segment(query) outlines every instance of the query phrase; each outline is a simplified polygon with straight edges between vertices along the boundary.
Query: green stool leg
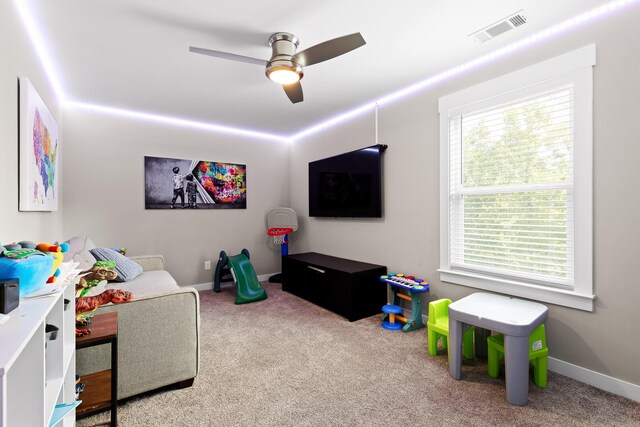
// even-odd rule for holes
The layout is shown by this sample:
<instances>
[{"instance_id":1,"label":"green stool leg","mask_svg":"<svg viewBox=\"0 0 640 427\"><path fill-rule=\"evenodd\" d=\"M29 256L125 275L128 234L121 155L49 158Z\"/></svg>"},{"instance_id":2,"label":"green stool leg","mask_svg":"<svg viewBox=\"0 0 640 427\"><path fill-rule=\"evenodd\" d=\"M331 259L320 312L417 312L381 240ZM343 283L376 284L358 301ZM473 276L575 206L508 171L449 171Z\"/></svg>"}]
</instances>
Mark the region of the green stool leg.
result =
<instances>
[{"instance_id":1,"label":"green stool leg","mask_svg":"<svg viewBox=\"0 0 640 427\"><path fill-rule=\"evenodd\" d=\"M537 386L541 388L546 388L548 384L548 350L546 346L545 332L544 323L533 332L529 338L529 362L533 365L534 371L534 381ZM492 336L487 339L488 349L488 374L490 377L497 378L499 374L499 366L500 362L504 357L504 338L500 335L496 336ZM542 347L535 350L531 347Z\"/></svg>"},{"instance_id":2,"label":"green stool leg","mask_svg":"<svg viewBox=\"0 0 640 427\"><path fill-rule=\"evenodd\" d=\"M547 372L548 360L547 356L543 356L532 361L534 368L534 381L537 386L541 388L547 388Z\"/></svg>"},{"instance_id":3,"label":"green stool leg","mask_svg":"<svg viewBox=\"0 0 640 427\"><path fill-rule=\"evenodd\" d=\"M442 341L443 349L448 349L448 337L446 335L442 335Z\"/></svg>"},{"instance_id":4,"label":"green stool leg","mask_svg":"<svg viewBox=\"0 0 640 427\"><path fill-rule=\"evenodd\" d=\"M473 332L474 334L472 327L465 332L463 336L463 357L467 359L473 359L474 357L473 336Z\"/></svg>"},{"instance_id":5,"label":"green stool leg","mask_svg":"<svg viewBox=\"0 0 640 427\"><path fill-rule=\"evenodd\" d=\"M473 338L473 330L470 328L463 336L463 357L466 359L474 359ZM448 350L447 341L448 337L443 336L443 347Z\"/></svg>"},{"instance_id":6,"label":"green stool leg","mask_svg":"<svg viewBox=\"0 0 640 427\"><path fill-rule=\"evenodd\" d=\"M488 364L488 374L490 377L497 378L499 374L499 353L497 349L489 345L488 348L487 358Z\"/></svg>"}]
</instances>

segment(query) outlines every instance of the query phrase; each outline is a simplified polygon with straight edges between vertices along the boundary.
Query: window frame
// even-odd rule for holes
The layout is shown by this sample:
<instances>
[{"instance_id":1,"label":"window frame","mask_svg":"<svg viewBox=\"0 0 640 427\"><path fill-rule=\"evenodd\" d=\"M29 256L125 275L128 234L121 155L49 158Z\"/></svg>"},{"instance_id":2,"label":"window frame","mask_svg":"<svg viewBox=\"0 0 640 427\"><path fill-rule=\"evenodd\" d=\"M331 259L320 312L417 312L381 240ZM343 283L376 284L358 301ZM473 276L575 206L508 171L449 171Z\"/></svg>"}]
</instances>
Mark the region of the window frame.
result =
<instances>
[{"instance_id":1,"label":"window frame","mask_svg":"<svg viewBox=\"0 0 640 427\"><path fill-rule=\"evenodd\" d=\"M440 266L439 271L441 281L547 302L588 311L593 311L593 197L593 67L596 63L596 50L593 44L443 97L439 101L440 123ZM574 281L572 289L546 286L520 280L516 277L512 277L471 270L457 270L450 265L450 198L449 119L462 113L500 105L507 101L543 92L547 88L567 84L573 85L574 97L573 195L574 199Z\"/></svg>"}]
</instances>

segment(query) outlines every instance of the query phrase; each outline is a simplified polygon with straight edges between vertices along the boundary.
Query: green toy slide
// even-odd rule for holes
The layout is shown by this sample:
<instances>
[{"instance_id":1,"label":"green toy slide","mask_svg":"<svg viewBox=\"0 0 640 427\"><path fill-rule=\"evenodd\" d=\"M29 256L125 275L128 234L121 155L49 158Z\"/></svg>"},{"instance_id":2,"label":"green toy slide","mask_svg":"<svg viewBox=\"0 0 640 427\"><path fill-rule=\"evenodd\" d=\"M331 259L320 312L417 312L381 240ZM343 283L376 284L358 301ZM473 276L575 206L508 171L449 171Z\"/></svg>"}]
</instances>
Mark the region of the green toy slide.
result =
<instances>
[{"instance_id":1,"label":"green toy slide","mask_svg":"<svg viewBox=\"0 0 640 427\"><path fill-rule=\"evenodd\" d=\"M267 298L266 292L260 284L254 269L248 258L242 253L237 255L228 257L228 264L231 270L233 276L237 284L237 291L235 304L243 304L262 300Z\"/></svg>"}]
</instances>

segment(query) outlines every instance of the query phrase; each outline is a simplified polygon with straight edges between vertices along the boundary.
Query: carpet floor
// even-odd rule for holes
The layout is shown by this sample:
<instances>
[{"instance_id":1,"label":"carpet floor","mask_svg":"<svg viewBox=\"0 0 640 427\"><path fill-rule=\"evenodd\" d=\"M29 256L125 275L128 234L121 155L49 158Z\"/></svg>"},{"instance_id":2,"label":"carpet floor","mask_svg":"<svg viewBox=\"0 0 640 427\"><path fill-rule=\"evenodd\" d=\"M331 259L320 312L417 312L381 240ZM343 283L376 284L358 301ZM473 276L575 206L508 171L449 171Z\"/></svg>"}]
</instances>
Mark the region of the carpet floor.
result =
<instances>
[{"instance_id":1,"label":"carpet floor","mask_svg":"<svg viewBox=\"0 0 640 427\"><path fill-rule=\"evenodd\" d=\"M200 371L193 386L187 389L156 392L127 400L118 406L118 426L294 426L547 426L640 426L640 404L551 372L547 389L539 389L530 380L528 405L522 408L506 403L504 376L494 380L486 374L486 361L478 360L463 363L463 379L457 382L449 376L445 352L434 358L427 354L426 330L407 333L386 331L380 328L381 315L350 323L345 319L285 292L276 284L264 284L270 298L257 303L234 306L235 287L227 287L217 294L210 291L201 291L201 354ZM110 414L106 412L78 421L78 426L105 426Z\"/></svg>"}]
</instances>

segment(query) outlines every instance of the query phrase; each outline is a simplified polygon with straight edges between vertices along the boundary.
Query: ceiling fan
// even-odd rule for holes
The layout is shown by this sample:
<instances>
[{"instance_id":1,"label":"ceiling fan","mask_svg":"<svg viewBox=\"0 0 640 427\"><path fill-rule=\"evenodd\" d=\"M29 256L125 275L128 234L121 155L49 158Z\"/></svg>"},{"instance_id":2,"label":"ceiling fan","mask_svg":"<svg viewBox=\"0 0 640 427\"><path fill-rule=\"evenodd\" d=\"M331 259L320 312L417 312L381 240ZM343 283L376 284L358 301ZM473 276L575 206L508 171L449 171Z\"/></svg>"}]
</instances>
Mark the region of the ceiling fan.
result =
<instances>
[{"instance_id":1,"label":"ceiling fan","mask_svg":"<svg viewBox=\"0 0 640 427\"><path fill-rule=\"evenodd\" d=\"M298 38L292 34L284 32L279 32L271 35L269 39L269 44L272 49L272 56L268 61L256 58L219 51L195 47L190 47L188 51L220 58L264 66L266 76L271 80L282 85L286 94L293 104L303 101L303 93L300 81L303 76L303 67L326 61L356 49L367 44L359 32L329 40L296 53L299 42Z\"/></svg>"}]
</instances>

